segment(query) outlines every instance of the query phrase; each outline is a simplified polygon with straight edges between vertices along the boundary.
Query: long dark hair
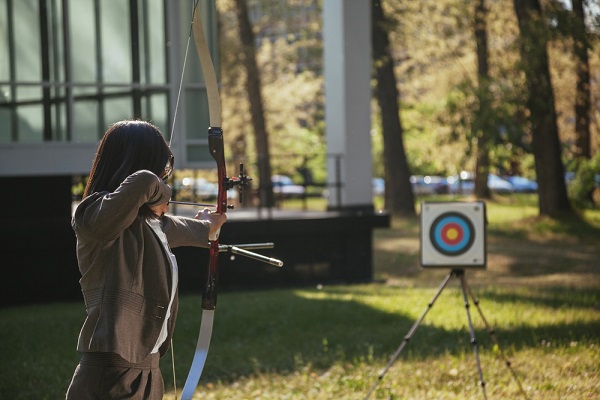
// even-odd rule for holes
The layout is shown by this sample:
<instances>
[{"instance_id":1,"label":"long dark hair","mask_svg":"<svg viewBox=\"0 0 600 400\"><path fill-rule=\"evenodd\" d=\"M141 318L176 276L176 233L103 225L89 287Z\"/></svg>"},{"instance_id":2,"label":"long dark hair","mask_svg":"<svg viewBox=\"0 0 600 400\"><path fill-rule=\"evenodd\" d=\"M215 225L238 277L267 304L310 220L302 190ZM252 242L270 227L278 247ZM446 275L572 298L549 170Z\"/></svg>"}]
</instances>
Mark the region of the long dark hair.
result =
<instances>
[{"instance_id":1,"label":"long dark hair","mask_svg":"<svg viewBox=\"0 0 600 400\"><path fill-rule=\"evenodd\" d=\"M131 174L140 170L148 170L160 176L164 173L167 162L173 164L173 155L159 128L148 122L139 120L123 120L115 123L109 127L100 143L91 169L90 176L83 194L84 198L95 192L107 191L112 192ZM146 205L140 209L141 215L148 216L152 213Z\"/></svg>"}]
</instances>

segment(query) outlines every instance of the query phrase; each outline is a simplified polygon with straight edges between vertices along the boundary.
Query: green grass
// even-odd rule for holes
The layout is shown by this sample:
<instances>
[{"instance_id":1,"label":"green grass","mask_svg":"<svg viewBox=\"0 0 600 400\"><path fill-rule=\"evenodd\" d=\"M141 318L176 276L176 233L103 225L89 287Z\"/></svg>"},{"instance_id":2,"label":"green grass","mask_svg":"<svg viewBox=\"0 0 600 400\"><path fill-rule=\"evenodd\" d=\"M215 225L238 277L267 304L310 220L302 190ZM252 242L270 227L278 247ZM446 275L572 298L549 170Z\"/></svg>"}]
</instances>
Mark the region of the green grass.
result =
<instances>
[{"instance_id":1,"label":"green grass","mask_svg":"<svg viewBox=\"0 0 600 400\"><path fill-rule=\"evenodd\" d=\"M422 269L418 264L418 221L394 221L391 229L379 229L374 235L376 283L273 290L220 293L212 344L196 398L213 399L362 399L416 320L428 309L428 305L448 271ZM512 361L513 369L530 399L592 399L600 396L600 210L589 210L580 218L552 221L536 217L537 211L533 196L500 198L488 203L488 269L481 271L467 271L467 280L477 297L486 320L495 328L500 347L495 346L476 307L470 306L488 399L524 399L500 351ZM468 322L458 279L451 279L371 398L376 399L483 399L482 390L477 384L479 378L469 334ZM78 331L85 315L83 303L0 308L0 399L59 399L63 397L78 359L75 348ZM200 297L182 296L174 343L178 391L183 386L197 337L200 315ZM161 361L167 392L165 399L174 398L170 354Z\"/></svg>"}]
</instances>

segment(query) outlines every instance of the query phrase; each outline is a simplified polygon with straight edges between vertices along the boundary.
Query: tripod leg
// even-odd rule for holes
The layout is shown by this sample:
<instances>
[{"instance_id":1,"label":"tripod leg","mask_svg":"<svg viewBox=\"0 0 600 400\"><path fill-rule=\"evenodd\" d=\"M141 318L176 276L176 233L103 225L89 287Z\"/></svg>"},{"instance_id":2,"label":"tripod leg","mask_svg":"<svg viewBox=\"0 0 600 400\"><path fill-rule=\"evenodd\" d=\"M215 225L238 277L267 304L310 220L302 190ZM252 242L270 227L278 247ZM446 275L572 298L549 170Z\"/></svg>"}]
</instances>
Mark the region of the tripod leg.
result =
<instances>
[{"instance_id":1,"label":"tripod leg","mask_svg":"<svg viewBox=\"0 0 600 400\"><path fill-rule=\"evenodd\" d=\"M490 326L483 313L479 304L479 300L475 297L470 287L467 283L465 278L464 285L468 293L476 307L480 316L482 319L486 327L486 330L490 336L496 347L499 351L501 356L504 360L505 364L511 373L518 386L520 391L525 399L530 400L526 393L516 372L512 367L512 364L499 345L497 338L495 334L495 330Z\"/></svg>"},{"instance_id":2,"label":"tripod leg","mask_svg":"<svg viewBox=\"0 0 600 400\"><path fill-rule=\"evenodd\" d=\"M428 304L427 307L418 320L412 326L400 345L395 352L387 364L378 376L378 378L375 382L371 387L364 400L368 400L371 395L375 390L379 383L392 365L398 357L405 346L412 337L418 327L421 323L428 312L433 306L435 302L443 290L454 273L452 270L445 278L439 287L436 293L432 299Z\"/></svg>"},{"instance_id":3,"label":"tripod leg","mask_svg":"<svg viewBox=\"0 0 600 400\"><path fill-rule=\"evenodd\" d=\"M464 303L467 314L471 341L475 355L480 382L482 388L484 399L488 400L487 399L486 389L485 386L486 384L484 379L479 356L477 342L471 318L470 310L470 306L466 290L464 271L458 271L457 274L460 278L461 286L463 294Z\"/></svg>"}]
</instances>

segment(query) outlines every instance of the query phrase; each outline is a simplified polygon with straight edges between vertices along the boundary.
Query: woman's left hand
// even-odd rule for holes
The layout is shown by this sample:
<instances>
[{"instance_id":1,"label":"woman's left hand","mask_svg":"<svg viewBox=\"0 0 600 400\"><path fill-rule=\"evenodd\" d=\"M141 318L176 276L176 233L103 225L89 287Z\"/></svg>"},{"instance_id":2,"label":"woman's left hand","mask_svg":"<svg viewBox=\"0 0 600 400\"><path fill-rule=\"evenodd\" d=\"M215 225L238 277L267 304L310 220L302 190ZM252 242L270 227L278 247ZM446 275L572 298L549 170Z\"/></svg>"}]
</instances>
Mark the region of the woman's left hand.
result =
<instances>
[{"instance_id":1,"label":"woman's left hand","mask_svg":"<svg viewBox=\"0 0 600 400\"><path fill-rule=\"evenodd\" d=\"M210 209L206 208L196 214L195 219L201 220L209 222L210 228L209 237L213 237L218 234L221 227L227 220L226 214L218 214L209 210Z\"/></svg>"}]
</instances>

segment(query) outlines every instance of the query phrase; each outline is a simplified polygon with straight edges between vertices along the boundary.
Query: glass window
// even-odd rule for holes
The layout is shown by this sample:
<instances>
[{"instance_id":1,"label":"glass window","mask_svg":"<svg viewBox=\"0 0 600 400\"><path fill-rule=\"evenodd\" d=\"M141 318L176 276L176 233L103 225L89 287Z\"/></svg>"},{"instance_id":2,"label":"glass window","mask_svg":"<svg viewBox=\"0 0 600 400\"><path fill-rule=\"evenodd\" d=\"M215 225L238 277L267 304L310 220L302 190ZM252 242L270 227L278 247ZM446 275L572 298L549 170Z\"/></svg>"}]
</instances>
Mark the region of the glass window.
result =
<instances>
[{"instance_id":1,"label":"glass window","mask_svg":"<svg viewBox=\"0 0 600 400\"><path fill-rule=\"evenodd\" d=\"M189 144L186 149L187 151L187 157L186 161L191 162L203 162L214 161L208 149L208 144Z\"/></svg>"},{"instance_id":2,"label":"glass window","mask_svg":"<svg viewBox=\"0 0 600 400\"><path fill-rule=\"evenodd\" d=\"M0 0L0 112L0 143L20 142L39 143L45 140L85 142L97 142L110 123L134 117L134 112L157 125L168 139L171 133L170 110L172 85L179 85L179 80L169 83L167 25L165 7L172 7L174 12L182 12L188 18L190 9L182 4L178 7L166 0ZM186 95L182 97L181 107L187 107L186 130L194 145L189 148L193 158L202 160L210 157L204 145L209 119L205 90L197 86L203 79L197 57L189 57L186 69ZM212 12L202 13L206 24L214 11L214 5L204 4L203 8ZM187 37L189 26L174 27ZM177 42L177 46L185 45L185 41ZM193 40L190 51L194 52Z\"/></svg>"},{"instance_id":3,"label":"glass window","mask_svg":"<svg viewBox=\"0 0 600 400\"><path fill-rule=\"evenodd\" d=\"M166 56L165 23L163 5L163 0L147 0L146 2L142 2L144 17L140 27L143 31L139 34L144 38L144 51L141 52L141 64L143 67L142 81L148 83L157 83L162 84L166 83L167 77L167 72L166 68L167 64Z\"/></svg>"},{"instance_id":4,"label":"glass window","mask_svg":"<svg viewBox=\"0 0 600 400\"><path fill-rule=\"evenodd\" d=\"M3 103L11 101L12 99L11 97L10 86L6 84L7 85L0 85L0 105Z\"/></svg>"},{"instance_id":5,"label":"glass window","mask_svg":"<svg viewBox=\"0 0 600 400\"><path fill-rule=\"evenodd\" d=\"M66 113L65 107L63 103L58 103L51 106L52 118L53 123L52 128L52 139L58 141L63 141L67 139Z\"/></svg>"},{"instance_id":6,"label":"glass window","mask_svg":"<svg viewBox=\"0 0 600 400\"><path fill-rule=\"evenodd\" d=\"M15 101L19 102L28 101L37 101L42 102L42 86L36 86L19 86L16 88L14 93Z\"/></svg>"},{"instance_id":7,"label":"glass window","mask_svg":"<svg viewBox=\"0 0 600 400\"><path fill-rule=\"evenodd\" d=\"M101 77L102 81L106 83L132 83L132 58L131 25L129 7L129 0L112 0L109 2L101 2L100 15L101 30L100 37L102 45L101 58L101 66L102 64Z\"/></svg>"},{"instance_id":8,"label":"glass window","mask_svg":"<svg viewBox=\"0 0 600 400\"><path fill-rule=\"evenodd\" d=\"M69 20L70 40L71 50L72 80L79 83L84 82L96 82L97 76L96 70L97 32L99 28L96 23L94 3L94 0L78 0L69 2Z\"/></svg>"},{"instance_id":9,"label":"glass window","mask_svg":"<svg viewBox=\"0 0 600 400\"><path fill-rule=\"evenodd\" d=\"M10 143L12 139L12 133L11 126L12 128L11 114L12 116L11 110L7 107L0 107L0 126L2 127L0 130L0 143ZM1 105L2 100L0 100Z\"/></svg>"},{"instance_id":10,"label":"glass window","mask_svg":"<svg viewBox=\"0 0 600 400\"><path fill-rule=\"evenodd\" d=\"M94 142L99 139L98 134L100 128L98 126L98 101L88 100L90 101L76 101L74 107L73 130L72 140L75 142Z\"/></svg>"},{"instance_id":11,"label":"glass window","mask_svg":"<svg viewBox=\"0 0 600 400\"><path fill-rule=\"evenodd\" d=\"M39 82L41 79L41 60L39 12L39 2L36 0L20 0L18 1L13 1L13 23L15 38L18 38L18 43L15 43L14 51L16 68L15 73L17 81Z\"/></svg>"},{"instance_id":12,"label":"glass window","mask_svg":"<svg viewBox=\"0 0 600 400\"><path fill-rule=\"evenodd\" d=\"M125 119L130 119L133 113L132 100L130 97L123 97L121 98L113 98L105 100L105 119L109 124L118 121Z\"/></svg>"},{"instance_id":13,"label":"glass window","mask_svg":"<svg viewBox=\"0 0 600 400\"><path fill-rule=\"evenodd\" d=\"M64 82L65 78L64 53L64 32L63 28L64 20L62 12L62 8L58 5L54 4L49 7L48 14L48 34L50 38L48 42L49 55L50 59L48 61L50 67L49 79L55 82Z\"/></svg>"},{"instance_id":14,"label":"glass window","mask_svg":"<svg viewBox=\"0 0 600 400\"><path fill-rule=\"evenodd\" d=\"M9 59L10 61L9 42L8 22L7 11L7 7L0 6L0 81L10 81L10 66ZM0 97L0 104L2 101L1 95Z\"/></svg>"},{"instance_id":15,"label":"glass window","mask_svg":"<svg viewBox=\"0 0 600 400\"><path fill-rule=\"evenodd\" d=\"M28 143L43 141L43 108L41 104L38 105L28 105L20 106L17 111L19 138L19 142Z\"/></svg>"},{"instance_id":16,"label":"glass window","mask_svg":"<svg viewBox=\"0 0 600 400\"><path fill-rule=\"evenodd\" d=\"M202 90L187 90L185 102L186 106L186 117L187 137L191 139L202 139L206 138L209 125L210 125L209 120L208 101L206 92L203 88Z\"/></svg>"},{"instance_id":17,"label":"glass window","mask_svg":"<svg viewBox=\"0 0 600 400\"><path fill-rule=\"evenodd\" d=\"M170 134L170 127L168 123L168 97L166 93L164 94L154 94L147 97L144 109L146 110L146 118L150 119L161 131L168 141Z\"/></svg>"}]
</instances>

